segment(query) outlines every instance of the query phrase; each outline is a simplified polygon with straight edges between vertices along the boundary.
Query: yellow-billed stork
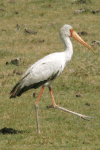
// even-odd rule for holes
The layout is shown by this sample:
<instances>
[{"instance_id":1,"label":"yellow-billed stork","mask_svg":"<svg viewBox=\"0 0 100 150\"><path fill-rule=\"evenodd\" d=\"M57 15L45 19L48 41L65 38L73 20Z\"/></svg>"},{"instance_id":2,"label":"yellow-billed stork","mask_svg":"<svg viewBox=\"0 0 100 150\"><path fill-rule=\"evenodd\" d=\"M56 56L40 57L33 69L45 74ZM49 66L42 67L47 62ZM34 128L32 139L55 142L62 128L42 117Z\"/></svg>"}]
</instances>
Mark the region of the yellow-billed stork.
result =
<instances>
[{"instance_id":1,"label":"yellow-billed stork","mask_svg":"<svg viewBox=\"0 0 100 150\"><path fill-rule=\"evenodd\" d=\"M57 105L56 105L52 92L51 87L51 83L61 74L65 67L71 59L73 54L73 48L72 44L70 40L70 37L72 37L90 49L92 48L76 33L70 25L65 24L60 30L59 33L61 39L65 47L65 50L62 52L57 52L50 54L39 60L35 63L24 73L22 77L14 87L10 93L10 98L14 98L17 96L21 96L21 94L28 90L33 88L35 89L41 86L42 86L42 88L35 104L36 112L37 128L37 132L40 133L39 125L38 112L38 104L41 96L45 87L47 86L49 89L52 100L52 107L55 108L63 110L67 112L69 112L79 116L79 117L84 119L91 118L91 117L80 114L61 107Z\"/></svg>"}]
</instances>

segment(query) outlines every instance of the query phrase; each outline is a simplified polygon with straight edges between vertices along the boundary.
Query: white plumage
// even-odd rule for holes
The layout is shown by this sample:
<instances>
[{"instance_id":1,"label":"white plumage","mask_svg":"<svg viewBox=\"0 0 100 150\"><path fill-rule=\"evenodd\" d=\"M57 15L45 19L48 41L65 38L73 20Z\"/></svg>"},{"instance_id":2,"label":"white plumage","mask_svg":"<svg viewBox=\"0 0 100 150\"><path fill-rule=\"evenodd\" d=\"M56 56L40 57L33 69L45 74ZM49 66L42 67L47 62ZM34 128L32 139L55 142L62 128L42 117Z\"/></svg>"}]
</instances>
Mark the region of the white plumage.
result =
<instances>
[{"instance_id":1,"label":"white plumage","mask_svg":"<svg viewBox=\"0 0 100 150\"><path fill-rule=\"evenodd\" d=\"M39 60L30 67L23 75L21 79L15 86L11 92L11 98L14 97L19 96L24 92L30 89L31 88L36 88L42 85L42 86L46 86L50 87L53 80L57 78L62 72L68 62L70 61L73 54L73 47L71 42L69 38L70 34L70 33L69 29L72 28L72 27L68 25L64 25L60 30L59 34L63 42L65 47L65 51L63 52L57 52L50 54Z\"/></svg>"},{"instance_id":2,"label":"white plumage","mask_svg":"<svg viewBox=\"0 0 100 150\"><path fill-rule=\"evenodd\" d=\"M24 79L25 81L23 86L28 86L33 83L37 83L42 81L47 80L46 84L45 82L44 85L45 86L50 86L50 84L52 81L53 80L48 81L49 78L55 75L56 73L57 75L54 79L59 76L62 72L66 65L65 56L65 52L60 52L62 53L54 53L47 56L41 59L31 66L25 73L26 74L23 74L22 78L28 74L30 74ZM29 81L30 78L30 83Z\"/></svg>"},{"instance_id":3,"label":"white plumage","mask_svg":"<svg viewBox=\"0 0 100 150\"><path fill-rule=\"evenodd\" d=\"M38 98L36 102L36 106L37 122L37 129L38 133L40 132L39 128L38 117L38 106L39 100L43 92L45 86L48 86L49 88L50 94L52 99L53 107L59 109L61 109L68 112L72 113L81 117L85 119L87 116L82 115L68 110L58 106L55 102L53 96L51 88L51 84L53 80L57 78L62 72L67 64L71 59L73 54L73 48L72 44L70 40L70 36L72 37L84 45L91 49L91 48L77 33L73 30L71 26L66 24L60 30L59 34L62 41L64 45L65 49L63 52L57 52L50 54L39 60L35 63L24 73L22 77L16 85L15 85L10 94L11 94L10 98L16 97L17 96L21 96L21 94L28 90L32 88L37 88L40 86L42 86L42 90L41 90Z\"/></svg>"}]
</instances>

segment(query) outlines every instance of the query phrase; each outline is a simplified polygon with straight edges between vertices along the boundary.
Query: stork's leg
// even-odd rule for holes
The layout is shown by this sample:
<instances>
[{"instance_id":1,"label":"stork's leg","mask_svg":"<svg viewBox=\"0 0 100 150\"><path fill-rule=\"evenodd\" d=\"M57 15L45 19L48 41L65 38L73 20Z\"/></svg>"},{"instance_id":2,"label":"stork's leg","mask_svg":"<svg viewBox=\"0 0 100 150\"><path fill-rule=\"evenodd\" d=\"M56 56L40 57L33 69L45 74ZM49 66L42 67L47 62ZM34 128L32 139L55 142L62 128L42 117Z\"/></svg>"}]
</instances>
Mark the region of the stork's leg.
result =
<instances>
[{"instance_id":1,"label":"stork's leg","mask_svg":"<svg viewBox=\"0 0 100 150\"><path fill-rule=\"evenodd\" d=\"M54 107L56 107L57 106L54 99L51 88L50 86L49 89L52 101Z\"/></svg>"},{"instance_id":2,"label":"stork's leg","mask_svg":"<svg viewBox=\"0 0 100 150\"><path fill-rule=\"evenodd\" d=\"M80 114L69 110L64 108L57 105L56 105L52 92L51 87L49 87L49 89L52 100L53 105L47 107L50 108L54 108L58 109L71 113L80 117L81 118L89 121L89 118L94 118L96 117L91 117Z\"/></svg>"},{"instance_id":3,"label":"stork's leg","mask_svg":"<svg viewBox=\"0 0 100 150\"><path fill-rule=\"evenodd\" d=\"M39 122L38 111L38 107L39 101L43 92L44 88L43 86L42 88L39 95L35 104L36 116L37 128L37 133L40 133Z\"/></svg>"}]
</instances>

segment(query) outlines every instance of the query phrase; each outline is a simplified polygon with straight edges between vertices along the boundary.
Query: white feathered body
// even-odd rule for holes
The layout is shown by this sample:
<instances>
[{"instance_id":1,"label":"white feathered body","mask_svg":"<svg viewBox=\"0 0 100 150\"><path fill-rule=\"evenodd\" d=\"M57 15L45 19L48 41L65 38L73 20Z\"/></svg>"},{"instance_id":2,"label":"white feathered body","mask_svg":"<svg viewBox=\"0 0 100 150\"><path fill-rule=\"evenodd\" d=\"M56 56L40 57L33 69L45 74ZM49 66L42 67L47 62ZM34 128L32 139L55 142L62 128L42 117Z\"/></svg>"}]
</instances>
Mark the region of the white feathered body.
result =
<instances>
[{"instance_id":1,"label":"white feathered body","mask_svg":"<svg viewBox=\"0 0 100 150\"><path fill-rule=\"evenodd\" d=\"M68 25L66 27L66 25L62 27L59 33L60 37L61 38L63 42L65 47L65 51L61 52L57 52L50 54L39 60L35 63L24 73L22 77L16 85L15 85L10 94L11 94L10 98L14 97L19 96L26 91L32 88L38 88L40 86L46 86L50 87L53 80L55 79L61 74L65 67L68 62L70 61L73 54L73 47L69 37L70 35L69 29L72 27Z\"/></svg>"},{"instance_id":2,"label":"white feathered body","mask_svg":"<svg viewBox=\"0 0 100 150\"><path fill-rule=\"evenodd\" d=\"M66 65L70 60L71 59L69 56L65 62L65 58L66 60L65 56L65 52L57 52L55 53L50 54L39 60L35 63L24 73L22 77L24 81L23 85L20 87L23 88L24 86L28 86L34 83L38 83L45 80L48 80L50 80L44 83L44 86L47 86L51 84L52 80L51 80L48 79L51 77L55 76L55 78L53 80L61 74L64 69Z\"/></svg>"}]
</instances>

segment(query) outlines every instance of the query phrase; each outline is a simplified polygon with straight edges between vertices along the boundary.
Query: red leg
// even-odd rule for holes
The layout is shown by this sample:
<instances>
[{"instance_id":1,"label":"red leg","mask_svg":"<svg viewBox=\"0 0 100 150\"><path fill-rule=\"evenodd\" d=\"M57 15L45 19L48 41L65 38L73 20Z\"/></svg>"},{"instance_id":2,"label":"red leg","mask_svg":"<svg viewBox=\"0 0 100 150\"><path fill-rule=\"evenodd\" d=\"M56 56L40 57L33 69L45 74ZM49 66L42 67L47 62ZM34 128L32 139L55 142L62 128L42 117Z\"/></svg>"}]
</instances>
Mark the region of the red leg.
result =
<instances>
[{"instance_id":1,"label":"red leg","mask_svg":"<svg viewBox=\"0 0 100 150\"><path fill-rule=\"evenodd\" d=\"M44 89L44 88L43 86L38 97L36 103L38 103L40 99Z\"/></svg>"},{"instance_id":2,"label":"red leg","mask_svg":"<svg viewBox=\"0 0 100 150\"><path fill-rule=\"evenodd\" d=\"M81 118L85 119L86 120L90 120L87 118L94 118L96 117L91 117L80 114L69 110L64 108L57 105L56 104L54 100L54 99L51 88L49 87L50 94L52 99L53 106L51 105L52 106L48 106L48 108L54 108L62 110L66 112L68 112L78 116Z\"/></svg>"},{"instance_id":3,"label":"red leg","mask_svg":"<svg viewBox=\"0 0 100 150\"><path fill-rule=\"evenodd\" d=\"M52 92L51 87L49 87L50 94L52 99L53 106L57 106L54 99Z\"/></svg>"}]
</instances>

